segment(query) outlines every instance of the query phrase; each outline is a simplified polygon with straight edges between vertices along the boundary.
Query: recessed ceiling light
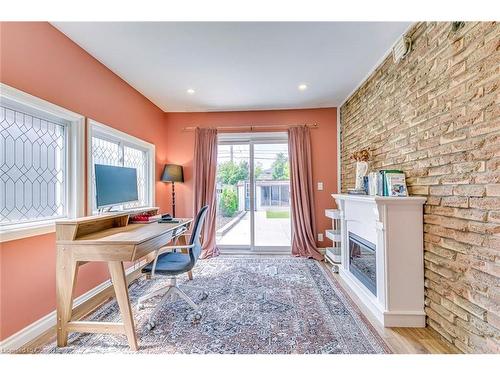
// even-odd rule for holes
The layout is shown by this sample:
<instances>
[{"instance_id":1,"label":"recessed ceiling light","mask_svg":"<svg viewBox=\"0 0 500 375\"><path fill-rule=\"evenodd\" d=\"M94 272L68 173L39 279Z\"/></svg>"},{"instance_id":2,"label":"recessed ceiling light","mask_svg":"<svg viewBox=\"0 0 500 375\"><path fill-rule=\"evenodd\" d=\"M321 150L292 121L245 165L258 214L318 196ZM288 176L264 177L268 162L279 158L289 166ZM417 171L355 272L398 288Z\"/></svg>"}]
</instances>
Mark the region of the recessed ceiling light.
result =
<instances>
[{"instance_id":1,"label":"recessed ceiling light","mask_svg":"<svg viewBox=\"0 0 500 375\"><path fill-rule=\"evenodd\" d=\"M305 84L299 84L298 89L301 91L303 91L307 89L309 87Z\"/></svg>"},{"instance_id":2,"label":"recessed ceiling light","mask_svg":"<svg viewBox=\"0 0 500 375\"><path fill-rule=\"evenodd\" d=\"M191 95L195 94L195 90L190 88L191 89L187 89L187 93Z\"/></svg>"}]
</instances>

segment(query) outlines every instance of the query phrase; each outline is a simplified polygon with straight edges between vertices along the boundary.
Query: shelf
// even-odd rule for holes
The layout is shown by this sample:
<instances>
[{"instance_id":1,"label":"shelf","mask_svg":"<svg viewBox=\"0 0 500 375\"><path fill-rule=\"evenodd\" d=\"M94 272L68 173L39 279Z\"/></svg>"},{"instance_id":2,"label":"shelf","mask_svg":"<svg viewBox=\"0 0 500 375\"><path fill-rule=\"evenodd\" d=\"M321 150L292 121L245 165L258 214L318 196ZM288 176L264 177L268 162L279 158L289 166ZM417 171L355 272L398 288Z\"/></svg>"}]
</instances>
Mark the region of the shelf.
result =
<instances>
[{"instance_id":1,"label":"shelf","mask_svg":"<svg viewBox=\"0 0 500 375\"><path fill-rule=\"evenodd\" d=\"M341 234L340 230L327 229L325 232L326 236L326 237L335 242L341 242Z\"/></svg>"},{"instance_id":2,"label":"shelf","mask_svg":"<svg viewBox=\"0 0 500 375\"><path fill-rule=\"evenodd\" d=\"M332 262L337 263L341 263L341 248L340 246L337 246L333 247L327 247L325 253L325 257L331 261Z\"/></svg>"},{"instance_id":3,"label":"shelf","mask_svg":"<svg viewBox=\"0 0 500 375\"><path fill-rule=\"evenodd\" d=\"M341 257L340 255L336 256L331 254L327 252L325 254L325 259L330 263L333 265L337 265L341 264Z\"/></svg>"},{"instance_id":4,"label":"shelf","mask_svg":"<svg viewBox=\"0 0 500 375\"><path fill-rule=\"evenodd\" d=\"M325 216L332 219L340 219L340 211L336 209L325 209Z\"/></svg>"},{"instance_id":5,"label":"shelf","mask_svg":"<svg viewBox=\"0 0 500 375\"><path fill-rule=\"evenodd\" d=\"M341 248L341 246L339 245L335 246L326 247L325 251L328 252L338 252L336 253L340 254Z\"/></svg>"}]
</instances>

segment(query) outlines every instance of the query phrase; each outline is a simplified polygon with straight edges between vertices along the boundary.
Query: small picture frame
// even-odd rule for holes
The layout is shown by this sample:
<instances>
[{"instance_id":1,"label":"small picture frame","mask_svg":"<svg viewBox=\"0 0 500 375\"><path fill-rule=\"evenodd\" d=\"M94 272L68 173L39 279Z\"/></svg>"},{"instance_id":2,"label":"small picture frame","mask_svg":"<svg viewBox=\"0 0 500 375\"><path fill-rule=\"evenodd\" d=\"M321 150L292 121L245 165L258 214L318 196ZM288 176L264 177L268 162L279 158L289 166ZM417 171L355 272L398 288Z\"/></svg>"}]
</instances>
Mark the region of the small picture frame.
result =
<instances>
[{"instance_id":1,"label":"small picture frame","mask_svg":"<svg viewBox=\"0 0 500 375\"><path fill-rule=\"evenodd\" d=\"M386 177L387 190L388 196L397 197L404 197L408 196L406 181L404 173L388 173L384 176Z\"/></svg>"}]
</instances>

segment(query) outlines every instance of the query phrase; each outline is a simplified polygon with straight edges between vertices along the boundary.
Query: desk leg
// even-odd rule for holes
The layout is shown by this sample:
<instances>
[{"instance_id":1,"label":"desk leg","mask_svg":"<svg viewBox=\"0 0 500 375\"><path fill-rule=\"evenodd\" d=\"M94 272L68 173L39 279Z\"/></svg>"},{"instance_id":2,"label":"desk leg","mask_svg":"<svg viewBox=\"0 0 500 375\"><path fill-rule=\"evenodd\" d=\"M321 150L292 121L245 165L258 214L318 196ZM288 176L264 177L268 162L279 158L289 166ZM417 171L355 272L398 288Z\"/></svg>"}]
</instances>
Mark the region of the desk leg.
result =
<instances>
[{"instance_id":1,"label":"desk leg","mask_svg":"<svg viewBox=\"0 0 500 375\"><path fill-rule=\"evenodd\" d=\"M79 265L79 262L74 262L69 252L62 249L57 249L56 271L56 285L57 307L57 346L62 347L66 346L68 337L67 324L71 319L73 303L73 299Z\"/></svg>"},{"instance_id":2,"label":"desk leg","mask_svg":"<svg viewBox=\"0 0 500 375\"><path fill-rule=\"evenodd\" d=\"M117 300L123 320L125 331L129 345L132 350L138 350L135 327L128 293L128 289L123 262L117 261L110 261L108 265Z\"/></svg>"}]
</instances>

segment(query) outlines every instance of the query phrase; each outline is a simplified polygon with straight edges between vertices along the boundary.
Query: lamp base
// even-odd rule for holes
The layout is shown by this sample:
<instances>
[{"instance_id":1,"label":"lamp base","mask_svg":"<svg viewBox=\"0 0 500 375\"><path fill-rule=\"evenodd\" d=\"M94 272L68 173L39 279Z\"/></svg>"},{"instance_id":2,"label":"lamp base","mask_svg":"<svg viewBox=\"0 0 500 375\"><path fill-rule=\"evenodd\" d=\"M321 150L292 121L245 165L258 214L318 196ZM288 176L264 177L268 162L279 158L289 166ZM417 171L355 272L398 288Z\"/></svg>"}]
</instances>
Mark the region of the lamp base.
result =
<instances>
[{"instance_id":1,"label":"lamp base","mask_svg":"<svg viewBox=\"0 0 500 375\"><path fill-rule=\"evenodd\" d=\"M175 206L175 182L172 182L172 217L174 218L176 217Z\"/></svg>"}]
</instances>

